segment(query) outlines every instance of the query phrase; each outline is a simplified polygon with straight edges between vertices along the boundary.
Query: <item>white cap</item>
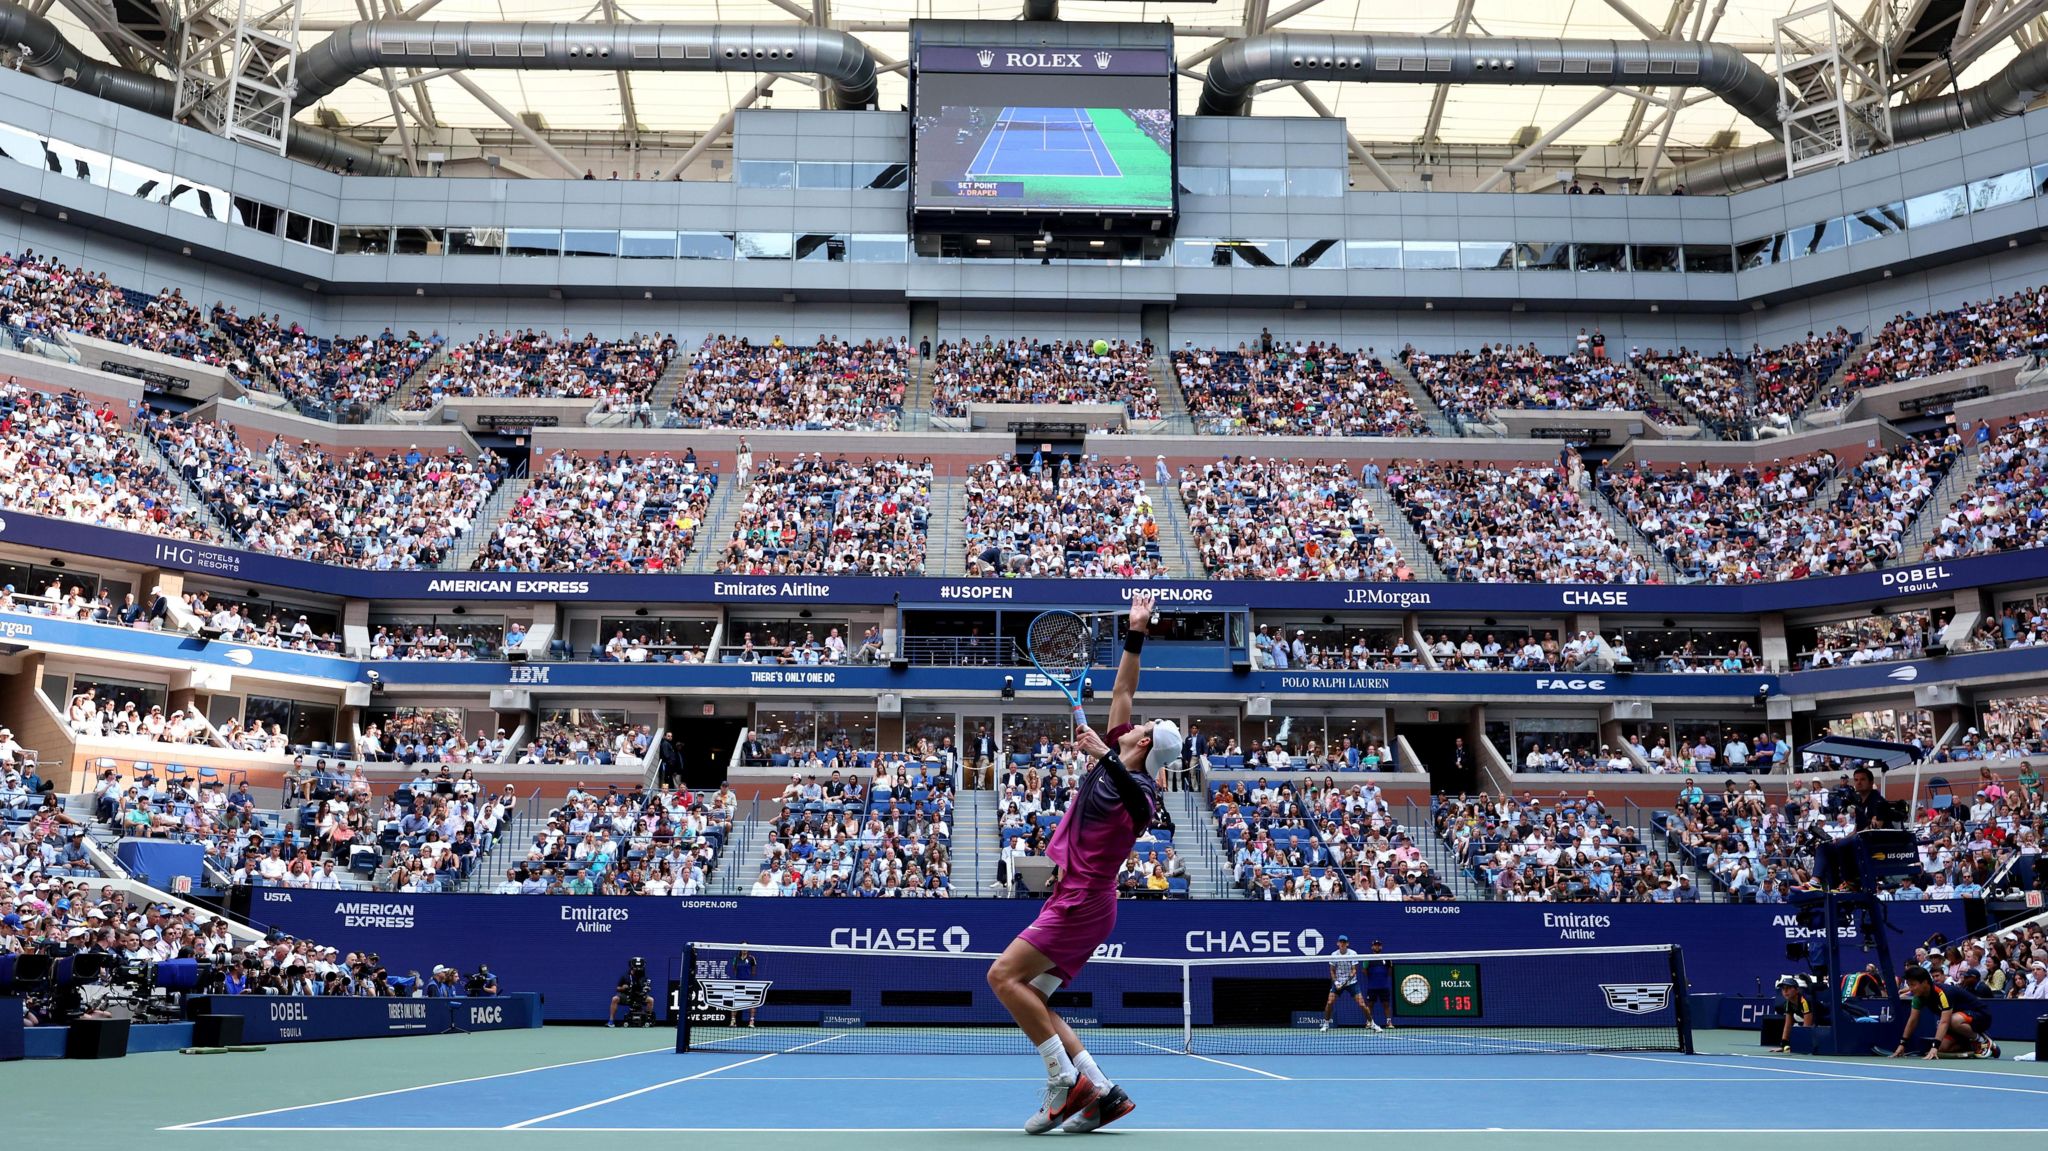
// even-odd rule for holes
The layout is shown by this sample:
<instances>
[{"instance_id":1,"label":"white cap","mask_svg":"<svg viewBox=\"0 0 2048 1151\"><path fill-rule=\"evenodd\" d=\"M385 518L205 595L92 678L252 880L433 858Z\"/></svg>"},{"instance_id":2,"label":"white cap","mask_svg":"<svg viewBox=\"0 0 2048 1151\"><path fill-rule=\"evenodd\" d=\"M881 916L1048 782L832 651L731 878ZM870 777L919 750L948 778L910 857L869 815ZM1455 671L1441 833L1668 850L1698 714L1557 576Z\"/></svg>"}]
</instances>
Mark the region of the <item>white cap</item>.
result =
<instances>
[{"instance_id":1,"label":"white cap","mask_svg":"<svg viewBox=\"0 0 2048 1151\"><path fill-rule=\"evenodd\" d=\"M1153 722L1152 729L1153 744L1146 762L1147 772L1155 772L1179 763L1182 757L1183 737L1177 725L1167 719Z\"/></svg>"}]
</instances>

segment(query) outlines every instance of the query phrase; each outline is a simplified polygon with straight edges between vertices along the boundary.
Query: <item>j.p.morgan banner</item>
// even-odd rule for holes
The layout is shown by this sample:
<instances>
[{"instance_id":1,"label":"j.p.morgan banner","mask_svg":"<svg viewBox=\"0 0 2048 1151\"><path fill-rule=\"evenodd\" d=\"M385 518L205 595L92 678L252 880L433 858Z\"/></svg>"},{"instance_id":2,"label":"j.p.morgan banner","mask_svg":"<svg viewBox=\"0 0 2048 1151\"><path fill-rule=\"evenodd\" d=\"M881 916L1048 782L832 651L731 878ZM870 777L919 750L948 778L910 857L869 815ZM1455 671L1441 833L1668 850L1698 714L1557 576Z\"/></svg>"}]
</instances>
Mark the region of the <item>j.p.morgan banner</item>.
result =
<instances>
[{"instance_id":1,"label":"j.p.morgan banner","mask_svg":"<svg viewBox=\"0 0 2048 1151\"><path fill-rule=\"evenodd\" d=\"M852 952L988 953L1001 951L1039 908L1029 901L983 900L928 901L719 898L570 899L543 896L409 895L256 889L249 909L257 922L350 951L373 951L392 970L489 964L505 991L541 991L551 1019L601 1018L630 958L643 957L659 980L692 941L824 947ZM1785 971L1787 942L1817 942L1821 934L1784 905L1567 905L1472 903L1314 905L1195 901L1120 904L1118 926L1100 954L1135 958L1258 958L1325 954L1344 933L1356 949L1381 938L1390 952L1676 944L1682 949L1691 992L1756 993ZM1893 955L1905 955L1936 932L1957 939L1966 931L1961 901L1893 904L1887 917ZM1861 943L1844 934L1844 962L1867 962ZM775 978L766 961L758 978Z\"/></svg>"},{"instance_id":2,"label":"j.p.morgan banner","mask_svg":"<svg viewBox=\"0 0 2048 1151\"><path fill-rule=\"evenodd\" d=\"M0 518L0 542L347 598L468 601L505 600L653 604L753 603L1021 607L1114 605L1143 589L1171 610L1295 610L1325 612L1418 612L1742 615L1879 601L1911 595L2048 580L2048 548L1962 559L1836 577L1740 587L1707 586L1233 581L1018 580L852 577L781 578L677 574L402 572L361 571L225 547L196 544L12 512Z\"/></svg>"}]
</instances>

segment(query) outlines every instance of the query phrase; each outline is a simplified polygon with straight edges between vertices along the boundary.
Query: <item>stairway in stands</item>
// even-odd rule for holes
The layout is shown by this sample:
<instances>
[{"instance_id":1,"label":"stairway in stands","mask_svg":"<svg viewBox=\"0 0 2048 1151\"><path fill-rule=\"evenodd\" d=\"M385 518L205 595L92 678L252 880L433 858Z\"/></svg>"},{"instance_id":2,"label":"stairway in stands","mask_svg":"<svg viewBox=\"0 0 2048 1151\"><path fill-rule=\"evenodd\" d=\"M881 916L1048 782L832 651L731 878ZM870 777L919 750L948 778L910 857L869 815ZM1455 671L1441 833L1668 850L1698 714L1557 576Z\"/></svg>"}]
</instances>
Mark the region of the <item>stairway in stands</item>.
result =
<instances>
[{"instance_id":1,"label":"stairway in stands","mask_svg":"<svg viewBox=\"0 0 2048 1151\"><path fill-rule=\"evenodd\" d=\"M447 346L445 342L433 352L407 380L394 390L384 402L377 405L366 422L373 423L392 423L392 413L405 410L407 402L414 396L425 392L429 381L447 359Z\"/></svg>"},{"instance_id":2,"label":"stairway in stands","mask_svg":"<svg viewBox=\"0 0 2048 1151\"><path fill-rule=\"evenodd\" d=\"M1402 818L1402 826L1421 850L1432 871L1449 886L1460 901L1489 899L1490 895L1466 868L1461 865L1452 846L1438 835L1430 818L1428 808L1410 808Z\"/></svg>"},{"instance_id":3,"label":"stairway in stands","mask_svg":"<svg viewBox=\"0 0 2048 1151\"><path fill-rule=\"evenodd\" d=\"M929 576L958 576L966 571L963 552L965 535L965 480L951 476L936 476L932 482L926 536L926 555L925 574Z\"/></svg>"},{"instance_id":4,"label":"stairway in stands","mask_svg":"<svg viewBox=\"0 0 2048 1151\"><path fill-rule=\"evenodd\" d=\"M760 873L768 821L756 818L735 820L731 837L722 848L716 874L712 877L711 890L720 895L737 895L746 893Z\"/></svg>"},{"instance_id":5,"label":"stairway in stands","mask_svg":"<svg viewBox=\"0 0 2048 1151\"><path fill-rule=\"evenodd\" d=\"M1984 466L1984 454L1975 442L1966 442L1965 450L1921 507L1902 537L1902 555L1907 562L1915 562L1923 558L1939 526L1960 496L1977 483Z\"/></svg>"},{"instance_id":6,"label":"stairway in stands","mask_svg":"<svg viewBox=\"0 0 2048 1151\"><path fill-rule=\"evenodd\" d=\"M237 542L237 538L219 517L215 510L183 476L177 463L141 428L133 428L127 434L138 444L143 461L156 465L175 485L182 506L196 509L202 518L215 529L222 541Z\"/></svg>"},{"instance_id":7,"label":"stairway in stands","mask_svg":"<svg viewBox=\"0 0 2048 1151\"><path fill-rule=\"evenodd\" d=\"M1637 527L1593 485L1580 491L1580 496L1605 520L1616 539L1623 543L1632 554L1644 561L1662 582L1672 584L1688 582L1679 571Z\"/></svg>"},{"instance_id":8,"label":"stairway in stands","mask_svg":"<svg viewBox=\"0 0 2048 1151\"><path fill-rule=\"evenodd\" d=\"M529 477L521 475L503 481L492 494L466 533L458 538L450 553L440 566L444 570L458 571L469 570L499 527L513 511L520 497L532 483Z\"/></svg>"},{"instance_id":9,"label":"stairway in stands","mask_svg":"<svg viewBox=\"0 0 2048 1151\"><path fill-rule=\"evenodd\" d=\"M912 355L907 358L909 376L898 424L899 431L930 431L933 399L932 377L933 360Z\"/></svg>"},{"instance_id":10,"label":"stairway in stands","mask_svg":"<svg viewBox=\"0 0 2048 1151\"><path fill-rule=\"evenodd\" d=\"M1158 544L1167 577L1175 579L1198 579L1205 574L1189 529L1188 521L1177 485L1160 485L1148 482L1147 491L1152 500L1154 516L1159 528Z\"/></svg>"},{"instance_id":11,"label":"stairway in stands","mask_svg":"<svg viewBox=\"0 0 2048 1151\"><path fill-rule=\"evenodd\" d=\"M1191 434L1196 430L1169 353L1163 349L1157 349L1150 363L1149 372L1160 397L1160 417L1166 421L1168 434Z\"/></svg>"},{"instance_id":12,"label":"stairway in stands","mask_svg":"<svg viewBox=\"0 0 2048 1151\"><path fill-rule=\"evenodd\" d=\"M1413 523L1400 509L1383 485L1363 488L1378 526L1393 540L1397 551L1408 563L1420 582L1449 582L1449 578Z\"/></svg>"},{"instance_id":13,"label":"stairway in stands","mask_svg":"<svg viewBox=\"0 0 2048 1151\"><path fill-rule=\"evenodd\" d=\"M951 882L954 897L982 897L992 893L996 881L997 863L1000 857L999 817L995 795L992 791L971 789L960 792L955 798L952 841L953 871Z\"/></svg>"},{"instance_id":14,"label":"stairway in stands","mask_svg":"<svg viewBox=\"0 0 2048 1151\"><path fill-rule=\"evenodd\" d=\"M735 474L723 477L713 496L695 539L694 549L684 568L686 573L707 574L715 572L724 554L743 500L741 490L744 486Z\"/></svg>"},{"instance_id":15,"label":"stairway in stands","mask_svg":"<svg viewBox=\"0 0 2048 1151\"><path fill-rule=\"evenodd\" d=\"M656 426L661 426L667 414L671 411L679 390L680 382L694 362L688 347L679 347L676 355L672 357L650 394L649 400Z\"/></svg>"},{"instance_id":16,"label":"stairway in stands","mask_svg":"<svg viewBox=\"0 0 2048 1151\"><path fill-rule=\"evenodd\" d=\"M1455 437L1461 434L1458 427L1444 412L1435 399L1407 365L1397 357L1391 356L1380 359L1382 364L1397 383L1402 385L1425 418L1433 435Z\"/></svg>"},{"instance_id":17,"label":"stairway in stands","mask_svg":"<svg viewBox=\"0 0 2048 1151\"><path fill-rule=\"evenodd\" d=\"M1228 860L1222 855L1222 842L1212 810L1203 799L1206 791L1172 791L1171 812L1175 822L1174 845L1186 868L1190 897L1196 899L1242 899L1242 894L1231 882Z\"/></svg>"}]
</instances>

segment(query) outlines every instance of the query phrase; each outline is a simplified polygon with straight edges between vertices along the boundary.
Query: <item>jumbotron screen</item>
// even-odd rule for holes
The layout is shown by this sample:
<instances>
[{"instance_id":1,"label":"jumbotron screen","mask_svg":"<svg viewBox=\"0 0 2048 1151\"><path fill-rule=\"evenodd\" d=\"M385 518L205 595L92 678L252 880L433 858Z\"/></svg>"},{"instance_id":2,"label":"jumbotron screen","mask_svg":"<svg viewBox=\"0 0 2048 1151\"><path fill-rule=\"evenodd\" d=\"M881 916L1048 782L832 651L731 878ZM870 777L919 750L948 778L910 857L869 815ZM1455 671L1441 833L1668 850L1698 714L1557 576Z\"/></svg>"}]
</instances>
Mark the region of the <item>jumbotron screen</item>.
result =
<instances>
[{"instance_id":1,"label":"jumbotron screen","mask_svg":"<svg viewBox=\"0 0 2048 1151\"><path fill-rule=\"evenodd\" d=\"M1151 52L926 48L925 60L990 62L972 72L933 70L928 63L918 71L913 130L913 209L981 212L1106 211L1171 212L1174 206L1173 113L1170 80L1165 74L1120 74L1111 70L1150 65Z\"/></svg>"}]
</instances>

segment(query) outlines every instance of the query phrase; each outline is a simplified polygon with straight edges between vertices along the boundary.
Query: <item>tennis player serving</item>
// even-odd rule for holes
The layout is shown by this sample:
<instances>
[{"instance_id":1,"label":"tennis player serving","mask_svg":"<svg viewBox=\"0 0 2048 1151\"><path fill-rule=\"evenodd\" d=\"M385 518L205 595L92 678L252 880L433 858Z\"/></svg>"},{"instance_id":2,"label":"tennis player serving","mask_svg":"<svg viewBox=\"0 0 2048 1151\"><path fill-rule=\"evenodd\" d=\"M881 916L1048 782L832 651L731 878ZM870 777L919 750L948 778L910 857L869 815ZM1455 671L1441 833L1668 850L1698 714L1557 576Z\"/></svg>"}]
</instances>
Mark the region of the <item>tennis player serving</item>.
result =
<instances>
[{"instance_id":1,"label":"tennis player serving","mask_svg":"<svg viewBox=\"0 0 2048 1151\"><path fill-rule=\"evenodd\" d=\"M1006 949L989 970L989 984L1044 1060L1047 1076L1042 1105L1024 1126L1028 1134L1042 1134L1057 1128L1076 1133L1092 1131L1129 1113L1135 1105L1104 1073L1069 1025L1048 1006L1051 994L1074 977L1113 930L1117 916L1116 873L1151 820L1163 785L1153 777L1180 759L1182 735L1170 721L1134 725L1129 721L1140 672L1140 652L1155 608L1152 595L1133 595L1127 634L1111 698L1107 739L1083 725L1076 733L1076 748L1096 760L1081 778L1046 850L1056 869L1054 887L1040 914Z\"/></svg>"}]
</instances>

